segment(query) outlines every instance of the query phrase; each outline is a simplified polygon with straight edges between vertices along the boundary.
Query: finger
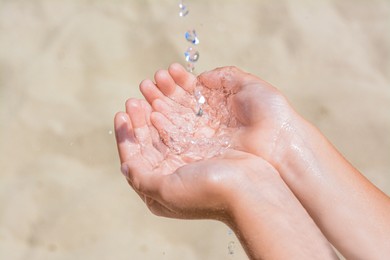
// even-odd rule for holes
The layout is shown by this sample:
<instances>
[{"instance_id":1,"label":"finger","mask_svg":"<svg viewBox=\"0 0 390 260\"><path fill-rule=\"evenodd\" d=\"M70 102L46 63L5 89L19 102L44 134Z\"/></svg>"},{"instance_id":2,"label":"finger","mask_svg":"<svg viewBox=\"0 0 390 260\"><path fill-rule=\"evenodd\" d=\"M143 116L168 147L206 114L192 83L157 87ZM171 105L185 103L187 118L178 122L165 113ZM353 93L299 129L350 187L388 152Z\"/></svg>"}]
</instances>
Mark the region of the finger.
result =
<instances>
[{"instance_id":1,"label":"finger","mask_svg":"<svg viewBox=\"0 0 390 260\"><path fill-rule=\"evenodd\" d=\"M160 70L156 72L155 77L156 85L163 94L170 99L186 107L191 106L194 98L191 91L191 93L189 93L181 87L177 85L168 71L164 70Z\"/></svg>"},{"instance_id":2,"label":"finger","mask_svg":"<svg viewBox=\"0 0 390 260\"><path fill-rule=\"evenodd\" d=\"M242 71L236 67L230 66L232 67L224 67L215 69L211 71L205 72L198 76L198 82L203 85L209 88L214 89L223 89L233 92L231 93L236 93L242 85L244 85L253 80L258 80L257 78L250 74Z\"/></svg>"},{"instance_id":3,"label":"finger","mask_svg":"<svg viewBox=\"0 0 390 260\"><path fill-rule=\"evenodd\" d=\"M133 155L139 152L139 148L137 143L136 143L131 122L129 117L126 113L122 112L118 112L115 116L114 121L115 133L118 151L121 163L131 159Z\"/></svg>"},{"instance_id":4,"label":"finger","mask_svg":"<svg viewBox=\"0 0 390 260\"><path fill-rule=\"evenodd\" d=\"M173 63L168 69L169 73L177 85L179 86L189 93L193 93L194 89L196 85L196 77L192 74L187 72L185 68L181 65L177 63Z\"/></svg>"},{"instance_id":5,"label":"finger","mask_svg":"<svg viewBox=\"0 0 390 260\"><path fill-rule=\"evenodd\" d=\"M140 100L132 99L127 102L127 111L130 116L131 121L134 129L135 138L140 146L141 153L144 159L150 163L153 167L157 167L164 158L164 154L158 150L154 147L152 138L152 134L145 118L146 116L146 112L144 109Z\"/></svg>"},{"instance_id":6,"label":"finger","mask_svg":"<svg viewBox=\"0 0 390 260\"><path fill-rule=\"evenodd\" d=\"M193 126L194 123L196 118L196 112L195 114L196 108L194 107L193 109L181 106L181 105L176 104L176 106L173 106L160 99L156 99L152 104L154 111L163 114L166 118L170 120L173 125L180 129L183 128L187 128L187 126Z\"/></svg>"},{"instance_id":7,"label":"finger","mask_svg":"<svg viewBox=\"0 0 390 260\"><path fill-rule=\"evenodd\" d=\"M174 94L176 87L176 85L174 81L168 72L169 71L163 70L159 70L155 73L154 77L156 84L156 85L159 89L165 96L169 97L173 94Z\"/></svg>"},{"instance_id":8,"label":"finger","mask_svg":"<svg viewBox=\"0 0 390 260\"><path fill-rule=\"evenodd\" d=\"M134 130L134 134L137 141L141 146L145 146L152 145L152 140L149 129L148 128L146 120L146 113L139 100L135 99L129 99L126 103L126 111L129 116Z\"/></svg>"},{"instance_id":9,"label":"finger","mask_svg":"<svg viewBox=\"0 0 390 260\"><path fill-rule=\"evenodd\" d=\"M164 115L168 118L169 118L175 114L177 114L176 113L172 106L171 106L167 103L161 99L156 99L152 104L153 110L156 112L162 113Z\"/></svg>"},{"instance_id":10,"label":"finger","mask_svg":"<svg viewBox=\"0 0 390 260\"><path fill-rule=\"evenodd\" d=\"M157 87L151 80L148 79L141 82L139 87L142 94L150 105L153 101L158 98L162 98L165 96Z\"/></svg>"},{"instance_id":11,"label":"finger","mask_svg":"<svg viewBox=\"0 0 390 260\"><path fill-rule=\"evenodd\" d=\"M175 133L177 129L176 128L168 118L166 117L161 113L157 112L153 112L151 115L151 121L157 130L161 139L168 147L171 143L170 136L170 134Z\"/></svg>"},{"instance_id":12,"label":"finger","mask_svg":"<svg viewBox=\"0 0 390 260\"><path fill-rule=\"evenodd\" d=\"M153 125L150 118L151 118L152 108L146 101L142 100L140 101L141 105L145 112L145 117L147 124L148 125L152 141L154 147L165 157L165 156L169 150L165 145L160 138L159 134L157 130Z\"/></svg>"},{"instance_id":13,"label":"finger","mask_svg":"<svg viewBox=\"0 0 390 260\"><path fill-rule=\"evenodd\" d=\"M150 119L150 116L152 112L152 108L150 104L144 100L139 100L141 108L142 108L145 114L145 119L146 123L149 127L152 126Z\"/></svg>"}]
</instances>

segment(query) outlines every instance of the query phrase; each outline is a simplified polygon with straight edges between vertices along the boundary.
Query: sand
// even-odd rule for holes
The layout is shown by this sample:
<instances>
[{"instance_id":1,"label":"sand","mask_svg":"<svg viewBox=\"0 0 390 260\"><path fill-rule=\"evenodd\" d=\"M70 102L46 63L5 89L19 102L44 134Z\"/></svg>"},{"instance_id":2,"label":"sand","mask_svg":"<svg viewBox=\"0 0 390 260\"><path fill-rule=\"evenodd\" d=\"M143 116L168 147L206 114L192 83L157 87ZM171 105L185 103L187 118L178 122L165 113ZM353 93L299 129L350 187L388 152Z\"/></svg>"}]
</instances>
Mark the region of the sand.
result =
<instances>
[{"instance_id":1,"label":"sand","mask_svg":"<svg viewBox=\"0 0 390 260\"><path fill-rule=\"evenodd\" d=\"M245 255L235 238L224 225L213 221L191 221L163 219L153 216L129 187L120 173L113 132L113 115L124 108L124 102L129 97L141 97L137 86L142 79L152 77L155 69L166 68L173 61L184 63L183 51L188 47L183 35L187 29L196 28L200 39L200 58L196 66L196 73L219 66L235 65L261 77L275 85L285 93L297 110L318 127L359 170L386 193L390 194L390 43L390 2L385 0L255 1L188 1L190 13L184 20L178 16L178 1L168 0L108 1L53 0L30 1L0 0L0 259L245 259ZM233 253L227 248L234 242Z\"/></svg>"}]
</instances>

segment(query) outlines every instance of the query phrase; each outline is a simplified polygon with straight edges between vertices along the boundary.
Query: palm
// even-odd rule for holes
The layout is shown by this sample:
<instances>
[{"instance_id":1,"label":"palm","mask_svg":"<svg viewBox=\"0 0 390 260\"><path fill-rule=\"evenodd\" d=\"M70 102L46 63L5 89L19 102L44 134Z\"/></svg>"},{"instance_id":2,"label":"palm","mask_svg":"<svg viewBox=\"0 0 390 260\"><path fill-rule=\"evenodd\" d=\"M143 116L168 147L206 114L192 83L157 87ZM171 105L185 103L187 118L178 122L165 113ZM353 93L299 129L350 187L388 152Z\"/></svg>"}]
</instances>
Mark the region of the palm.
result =
<instances>
[{"instance_id":1,"label":"palm","mask_svg":"<svg viewBox=\"0 0 390 260\"><path fill-rule=\"evenodd\" d=\"M271 156L276 148L286 142L288 137L285 134L289 127L289 121L291 118L291 110L285 98L279 94L277 90L267 83L256 79L255 82L248 81L243 84L231 100L231 114L235 116L242 126L237 130L237 134L234 138L236 144L239 148L262 157L268 160L272 160Z\"/></svg>"},{"instance_id":2,"label":"palm","mask_svg":"<svg viewBox=\"0 0 390 260\"><path fill-rule=\"evenodd\" d=\"M129 183L145 202L151 211L157 215L178 218L210 218L224 220L230 199L225 196L235 189L237 183L254 179L250 175L263 169L268 173L275 173L268 163L250 154L232 150L227 151L224 155L217 158L188 163L180 155L170 151L161 141L146 120L150 115L147 107L137 100L128 100L126 113L118 113L115 118L115 129L122 170L125 174Z\"/></svg>"},{"instance_id":3,"label":"palm","mask_svg":"<svg viewBox=\"0 0 390 260\"><path fill-rule=\"evenodd\" d=\"M268 172L272 169L268 163L252 155L229 149L231 145L240 146L241 139L247 135L258 124L263 123L265 116L259 116L255 113L245 113L237 108L242 107L244 100L249 110L258 109L255 102L251 103L246 102L241 92L229 89L221 92L216 85L204 84L203 93L207 100L203 107L204 113L201 117L194 114L198 108L191 94L181 88L177 88L173 96L165 95L157 88L145 90L145 81L141 86L147 100L152 104L155 111L151 112L151 107L145 102L132 99L126 103L126 113L118 113L115 119L115 125L118 148L123 170L127 175L128 182L147 204L151 211L158 215L179 218L200 218L204 216L215 218L224 213L214 211L218 207L224 212L226 205L225 191L234 189L239 177L247 174L239 174L242 169L251 169L256 172L264 166ZM162 91L164 91L164 84L160 84Z\"/></svg>"},{"instance_id":4,"label":"palm","mask_svg":"<svg viewBox=\"0 0 390 260\"><path fill-rule=\"evenodd\" d=\"M126 104L126 113L118 113L115 119L116 136L121 163L133 168L144 169L145 171L154 172L164 175L170 174L185 163L180 154L172 154L162 142L158 135L150 123L150 107L144 102L133 99L130 99Z\"/></svg>"},{"instance_id":5,"label":"palm","mask_svg":"<svg viewBox=\"0 0 390 260\"><path fill-rule=\"evenodd\" d=\"M224 151L229 147L233 147L270 159L275 148L283 139L282 133L288 126L289 111L287 101L270 85L251 75L243 73L234 68L223 68L202 74L197 78L178 68L170 72L170 75L156 75L157 88L149 89L141 84L141 89L144 95L159 114L155 116L153 121L164 141L170 149L178 154L184 154L186 158L195 159L210 158ZM200 92L205 98L206 102L200 106L197 100ZM203 110L203 116L199 116L199 108Z\"/></svg>"}]
</instances>

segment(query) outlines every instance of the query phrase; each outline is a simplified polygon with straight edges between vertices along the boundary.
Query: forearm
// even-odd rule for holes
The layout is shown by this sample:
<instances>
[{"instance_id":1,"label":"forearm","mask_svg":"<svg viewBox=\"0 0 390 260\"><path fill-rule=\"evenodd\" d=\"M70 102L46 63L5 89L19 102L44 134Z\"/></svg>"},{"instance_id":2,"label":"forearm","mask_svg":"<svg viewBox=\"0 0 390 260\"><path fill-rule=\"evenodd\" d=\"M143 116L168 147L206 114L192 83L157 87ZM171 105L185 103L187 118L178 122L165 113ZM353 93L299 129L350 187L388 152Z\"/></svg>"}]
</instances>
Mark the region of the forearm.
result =
<instances>
[{"instance_id":1,"label":"forearm","mask_svg":"<svg viewBox=\"0 0 390 260\"><path fill-rule=\"evenodd\" d=\"M232 222L228 223L235 232L248 255L252 259L335 259L337 257L329 243L315 224L303 207L279 177L280 181L275 181L271 188L261 187L261 192L258 186L252 190L248 188L245 189L245 195L235 196L236 200L231 204L235 205L233 209Z\"/></svg>"},{"instance_id":2,"label":"forearm","mask_svg":"<svg viewBox=\"0 0 390 260\"><path fill-rule=\"evenodd\" d=\"M285 181L304 206L327 237L339 250L342 254L349 258L379 259L390 255L390 199L372 184L353 167L327 140L317 129L298 117L300 128L293 130L294 137L284 156L284 160L277 163L277 168Z\"/></svg>"}]
</instances>

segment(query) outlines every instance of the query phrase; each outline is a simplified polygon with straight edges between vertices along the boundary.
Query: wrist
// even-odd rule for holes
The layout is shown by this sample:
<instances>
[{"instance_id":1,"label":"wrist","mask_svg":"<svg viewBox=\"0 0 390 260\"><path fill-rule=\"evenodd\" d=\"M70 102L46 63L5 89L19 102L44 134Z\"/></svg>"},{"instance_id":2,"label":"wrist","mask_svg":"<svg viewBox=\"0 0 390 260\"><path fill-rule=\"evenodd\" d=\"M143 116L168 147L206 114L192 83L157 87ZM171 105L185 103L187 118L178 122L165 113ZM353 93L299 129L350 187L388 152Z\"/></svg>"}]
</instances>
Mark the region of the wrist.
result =
<instances>
[{"instance_id":1,"label":"wrist","mask_svg":"<svg viewBox=\"0 0 390 260\"><path fill-rule=\"evenodd\" d=\"M266 183L263 179L260 185L255 181L245 187L244 191L239 194L233 199L231 204L236 206L231 208L231 220L228 224L236 234L251 259L285 259L289 258L306 259L331 259L335 258L333 250L318 228L299 202L279 176L276 174L268 178Z\"/></svg>"},{"instance_id":2,"label":"wrist","mask_svg":"<svg viewBox=\"0 0 390 260\"><path fill-rule=\"evenodd\" d=\"M326 138L312 125L300 116L294 111L292 111L291 115L287 121L283 124L278 137L278 141L273 152L270 157L271 164L278 170L284 180L288 177L301 179L306 177L314 172L319 170L319 162L317 153L328 149L327 145L328 143Z\"/></svg>"}]
</instances>

